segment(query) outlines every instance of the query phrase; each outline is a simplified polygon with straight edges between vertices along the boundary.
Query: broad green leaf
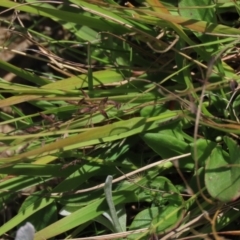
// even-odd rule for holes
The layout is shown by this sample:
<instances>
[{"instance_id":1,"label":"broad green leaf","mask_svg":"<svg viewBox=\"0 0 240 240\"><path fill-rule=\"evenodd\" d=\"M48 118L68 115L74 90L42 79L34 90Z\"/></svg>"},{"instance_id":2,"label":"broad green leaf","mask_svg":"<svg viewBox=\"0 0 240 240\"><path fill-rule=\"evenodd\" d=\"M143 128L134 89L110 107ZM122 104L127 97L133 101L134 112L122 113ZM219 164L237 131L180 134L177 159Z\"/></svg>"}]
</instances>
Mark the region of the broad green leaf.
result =
<instances>
[{"instance_id":1,"label":"broad green leaf","mask_svg":"<svg viewBox=\"0 0 240 240\"><path fill-rule=\"evenodd\" d=\"M212 151L216 146L216 143L205 139L200 138L194 143L192 143L190 144L191 148L191 153L194 159L194 148L198 149L197 150L197 158L199 166L205 166L205 164Z\"/></svg>"},{"instance_id":2,"label":"broad green leaf","mask_svg":"<svg viewBox=\"0 0 240 240\"><path fill-rule=\"evenodd\" d=\"M209 23L216 23L216 15L214 9L214 5L213 7L214 2L211 0L181 0L179 3L179 11L180 15L186 17L190 19L203 20Z\"/></svg>"},{"instance_id":3,"label":"broad green leaf","mask_svg":"<svg viewBox=\"0 0 240 240\"><path fill-rule=\"evenodd\" d=\"M189 150L189 145L186 143L182 141L180 141L174 137L165 133L163 135L160 131L160 133L147 133L142 135L143 140L157 153L162 157L165 158L167 158L188 152Z\"/></svg>"},{"instance_id":4,"label":"broad green leaf","mask_svg":"<svg viewBox=\"0 0 240 240\"><path fill-rule=\"evenodd\" d=\"M153 132L141 134L141 136L145 143L164 159L165 158L169 158L178 155L190 152L190 148L189 144L185 142L182 138L183 137L178 138L179 134L173 130L171 129L167 129L161 131L157 133L151 133ZM182 167L187 168L192 168L193 166L193 161L191 157L189 157L184 160L179 162L181 169Z\"/></svg>"},{"instance_id":5,"label":"broad green leaf","mask_svg":"<svg viewBox=\"0 0 240 240\"><path fill-rule=\"evenodd\" d=\"M131 230L135 230L143 228L150 228L157 224L157 228L154 228L154 231L158 234L168 231L176 226L176 225L182 217L182 211L177 208L179 207L173 206L168 206L166 207L156 207L148 208L142 211L138 214L135 216L134 220L129 229ZM129 236L128 239L148 239L150 238L145 238L139 237L139 235L134 234L134 237Z\"/></svg>"},{"instance_id":6,"label":"broad green leaf","mask_svg":"<svg viewBox=\"0 0 240 240\"><path fill-rule=\"evenodd\" d=\"M240 184L240 170L239 172L240 164L240 154L239 156L240 149L235 141L228 137L224 137L224 140L228 147L229 151L229 155L219 147L215 148L212 152L207 162L205 172L205 180L206 186L208 191L212 197L217 199L222 202L228 202L233 201L240 196L239 188Z\"/></svg>"},{"instance_id":7,"label":"broad green leaf","mask_svg":"<svg viewBox=\"0 0 240 240\"><path fill-rule=\"evenodd\" d=\"M170 180L164 177L155 177L150 183L147 187L154 190L149 192L149 190L143 192L150 195L151 201L153 202L152 207L146 209L141 212L135 217L133 222L130 227L131 231L136 229L152 227L158 234L164 231L164 232L168 231L176 226L182 218L182 213L183 199L176 188L171 182ZM129 239L137 239L137 236L142 236L141 234L135 235L134 233L134 237L130 237ZM142 195L140 193L139 197ZM143 239L142 237L138 239Z\"/></svg>"},{"instance_id":8,"label":"broad green leaf","mask_svg":"<svg viewBox=\"0 0 240 240\"><path fill-rule=\"evenodd\" d=\"M140 113L142 117L149 117L156 116L166 111L167 111L166 107L165 107L162 105L156 105L152 106L147 106L141 109Z\"/></svg>"}]
</instances>

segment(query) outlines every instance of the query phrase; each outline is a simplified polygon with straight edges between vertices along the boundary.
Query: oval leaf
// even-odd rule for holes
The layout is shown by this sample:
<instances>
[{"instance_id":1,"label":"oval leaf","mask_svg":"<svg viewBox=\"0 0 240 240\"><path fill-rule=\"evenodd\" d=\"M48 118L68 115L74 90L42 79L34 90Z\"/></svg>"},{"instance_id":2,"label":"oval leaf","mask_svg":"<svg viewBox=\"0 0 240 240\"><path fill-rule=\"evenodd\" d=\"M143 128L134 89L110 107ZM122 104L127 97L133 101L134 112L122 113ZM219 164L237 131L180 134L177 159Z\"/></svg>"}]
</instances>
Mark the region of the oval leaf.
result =
<instances>
[{"instance_id":1,"label":"oval leaf","mask_svg":"<svg viewBox=\"0 0 240 240\"><path fill-rule=\"evenodd\" d=\"M240 162L239 147L236 142L226 136L224 139L228 147L229 151L229 155L219 147L215 148L212 152L207 162L205 173L205 181L207 189L209 193L212 197L217 199L223 202L228 202L233 201L240 196L239 185L240 187L240 172L238 166L240 166Z\"/></svg>"}]
</instances>

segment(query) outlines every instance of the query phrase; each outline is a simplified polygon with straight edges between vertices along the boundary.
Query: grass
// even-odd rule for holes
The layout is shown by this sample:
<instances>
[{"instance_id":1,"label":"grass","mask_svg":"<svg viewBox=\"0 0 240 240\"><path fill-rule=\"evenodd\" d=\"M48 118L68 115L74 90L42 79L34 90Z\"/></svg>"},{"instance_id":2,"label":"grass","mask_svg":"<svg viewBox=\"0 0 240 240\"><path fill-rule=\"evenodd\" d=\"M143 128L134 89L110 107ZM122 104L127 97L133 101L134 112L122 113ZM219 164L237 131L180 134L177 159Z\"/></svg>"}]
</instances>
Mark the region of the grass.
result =
<instances>
[{"instance_id":1,"label":"grass","mask_svg":"<svg viewBox=\"0 0 240 240\"><path fill-rule=\"evenodd\" d=\"M225 237L237 240L239 212L239 133L238 58L240 29L238 29L239 1L212 1L182 0L178 5L173 1L161 1L152 0L129 2L125 6L122 1L89 1L73 0L62 3L58 1L21 1L0 0L0 30L8 34L1 43L0 67L2 71L0 81L1 132L0 137L0 184L1 220L0 235L7 239L13 239L18 228L29 222L36 228L34 240L51 239L160 239L200 239L210 237L217 239Z\"/></svg>"}]
</instances>

